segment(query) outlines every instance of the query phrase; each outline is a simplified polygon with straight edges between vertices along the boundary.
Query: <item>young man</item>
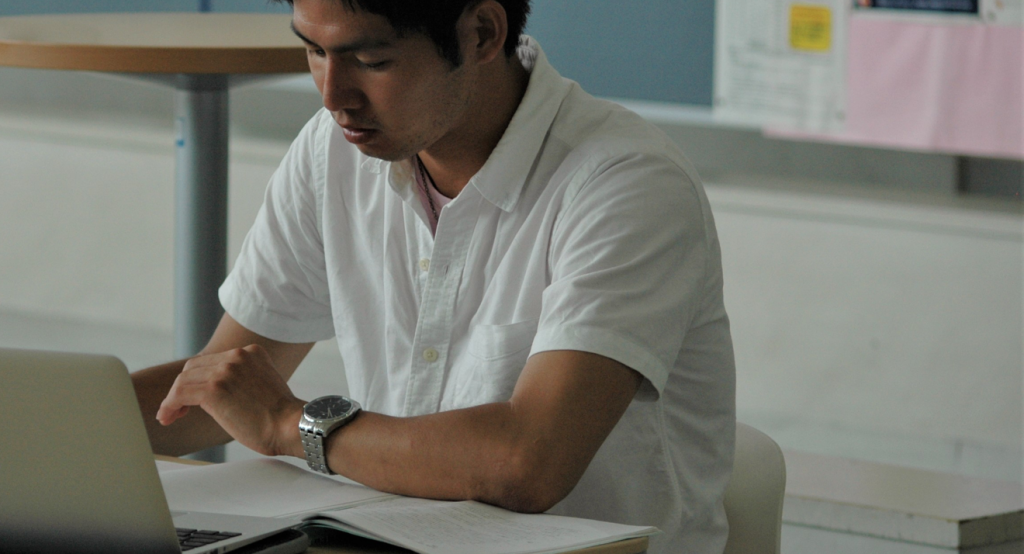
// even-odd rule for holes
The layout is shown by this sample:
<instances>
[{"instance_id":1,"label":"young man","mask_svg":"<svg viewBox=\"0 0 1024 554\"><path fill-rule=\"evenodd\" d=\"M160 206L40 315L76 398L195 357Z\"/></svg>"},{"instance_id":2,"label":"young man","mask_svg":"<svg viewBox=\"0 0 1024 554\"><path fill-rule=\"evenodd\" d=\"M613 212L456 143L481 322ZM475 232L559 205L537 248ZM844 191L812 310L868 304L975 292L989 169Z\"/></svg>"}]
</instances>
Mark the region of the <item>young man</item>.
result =
<instances>
[{"instance_id":1,"label":"young man","mask_svg":"<svg viewBox=\"0 0 1024 554\"><path fill-rule=\"evenodd\" d=\"M474 499L521 511L540 511L660 527L650 552L721 552L727 529L721 498L730 472L735 421L732 349L722 295L720 252L708 204L693 168L669 139L633 114L590 96L554 71L533 39L519 37L528 11L528 0L294 0L293 30L307 45L310 66L325 107L302 131L270 183L264 205L220 294L227 313L201 356L135 373L136 387L156 452L182 454L234 439L263 454L305 457L320 470L337 472L380 490L438 499ZM318 438L299 429L307 403L294 397L285 383L315 342L333 337L339 342L351 395L364 411L339 415L311 401L306 415L345 424Z\"/></svg>"}]
</instances>

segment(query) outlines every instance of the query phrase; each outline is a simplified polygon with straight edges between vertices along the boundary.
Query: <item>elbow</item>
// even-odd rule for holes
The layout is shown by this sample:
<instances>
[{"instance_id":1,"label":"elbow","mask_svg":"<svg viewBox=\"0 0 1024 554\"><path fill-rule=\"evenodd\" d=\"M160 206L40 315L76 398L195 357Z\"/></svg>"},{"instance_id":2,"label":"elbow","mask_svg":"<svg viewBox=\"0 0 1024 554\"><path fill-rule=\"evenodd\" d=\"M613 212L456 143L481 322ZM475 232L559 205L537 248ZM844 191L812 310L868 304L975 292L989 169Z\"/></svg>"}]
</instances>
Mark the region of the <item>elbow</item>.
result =
<instances>
[{"instance_id":1,"label":"elbow","mask_svg":"<svg viewBox=\"0 0 1024 554\"><path fill-rule=\"evenodd\" d=\"M569 494L579 480L580 475L572 475L546 456L528 455L513 455L509 460L499 480L499 486L494 498L483 500L503 508L522 513L542 513L548 511Z\"/></svg>"},{"instance_id":2,"label":"elbow","mask_svg":"<svg viewBox=\"0 0 1024 554\"><path fill-rule=\"evenodd\" d=\"M565 494L552 494L550 490L542 490L538 487L534 486L524 492L517 500L515 504L506 508L513 511L530 514L541 513L547 512L566 496Z\"/></svg>"},{"instance_id":3,"label":"elbow","mask_svg":"<svg viewBox=\"0 0 1024 554\"><path fill-rule=\"evenodd\" d=\"M556 505L566 495L554 494L549 490L531 483L524 483L517 486L510 486L495 503L498 506L515 512L531 514L538 513L544 513Z\"/></svg>"}]
</instances>

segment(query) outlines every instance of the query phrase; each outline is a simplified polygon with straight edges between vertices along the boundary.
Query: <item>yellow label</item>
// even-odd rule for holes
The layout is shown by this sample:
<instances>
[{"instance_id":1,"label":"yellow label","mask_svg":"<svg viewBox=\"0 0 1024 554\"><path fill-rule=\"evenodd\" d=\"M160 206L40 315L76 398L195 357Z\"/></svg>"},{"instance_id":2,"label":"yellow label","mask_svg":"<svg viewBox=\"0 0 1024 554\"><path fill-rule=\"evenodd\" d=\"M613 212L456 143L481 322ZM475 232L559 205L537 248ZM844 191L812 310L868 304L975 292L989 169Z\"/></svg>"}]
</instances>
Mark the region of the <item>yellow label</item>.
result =
<instances>
[{"instance_id":1,"label":"yellow label","mask_svg":"<svg viewBox=\"0 0 1024 554\"><path fill-rule=\"evenodd\" d=\"M828 52L831 47L831 11L828 7L817 5L810 5L792 4L790 10L790 45L797 50L817 52Z\"/></svg>"}]
</instances>

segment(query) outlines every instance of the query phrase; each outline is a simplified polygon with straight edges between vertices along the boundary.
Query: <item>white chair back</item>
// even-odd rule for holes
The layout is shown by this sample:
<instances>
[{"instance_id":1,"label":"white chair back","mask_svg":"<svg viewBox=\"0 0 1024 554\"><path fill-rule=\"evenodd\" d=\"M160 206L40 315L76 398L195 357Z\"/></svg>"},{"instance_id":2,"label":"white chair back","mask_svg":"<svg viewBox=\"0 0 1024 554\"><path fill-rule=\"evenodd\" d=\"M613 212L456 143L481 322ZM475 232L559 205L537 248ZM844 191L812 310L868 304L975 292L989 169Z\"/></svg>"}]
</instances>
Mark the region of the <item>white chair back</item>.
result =
<instances>
[{"instance_id":1,"label":"white chair back","mask_svg":"<svg viewBox=\"0 0 1024 554\"><path fill-rule=\"evenodd\" d=\"M723 554L780 554L782 513L786 479L785 461L781 449L769 436L745 424L737 423L734 469L725 494L725 507L730 527L727 544Z\"/></svg>"}]
</instances>

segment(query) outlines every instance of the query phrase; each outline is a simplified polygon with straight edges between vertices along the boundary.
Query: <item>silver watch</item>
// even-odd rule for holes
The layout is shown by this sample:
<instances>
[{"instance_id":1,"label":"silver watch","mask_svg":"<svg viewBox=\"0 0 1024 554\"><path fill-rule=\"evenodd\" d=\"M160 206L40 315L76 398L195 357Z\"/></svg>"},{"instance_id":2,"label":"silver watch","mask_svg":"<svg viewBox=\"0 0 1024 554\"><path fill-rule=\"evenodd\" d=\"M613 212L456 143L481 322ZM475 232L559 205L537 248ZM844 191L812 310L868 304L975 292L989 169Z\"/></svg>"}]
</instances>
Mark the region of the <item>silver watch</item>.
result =
<instances>
[{"instance_id":1,"label":"silver watch","mask_svg":"<svg viewBox=\"0 0 1024 554\"><path fill-rule=\"evenodd\" d=\"M350 399L340 396L324 396L308 402L305 406L299 424L300 434L304 449L306 460L310 468L319 472L330 475L334 474L327 465L325 446L326 440L330 433L350 422L362 408L358 403Z\"/></svg>"}]
</instances>

